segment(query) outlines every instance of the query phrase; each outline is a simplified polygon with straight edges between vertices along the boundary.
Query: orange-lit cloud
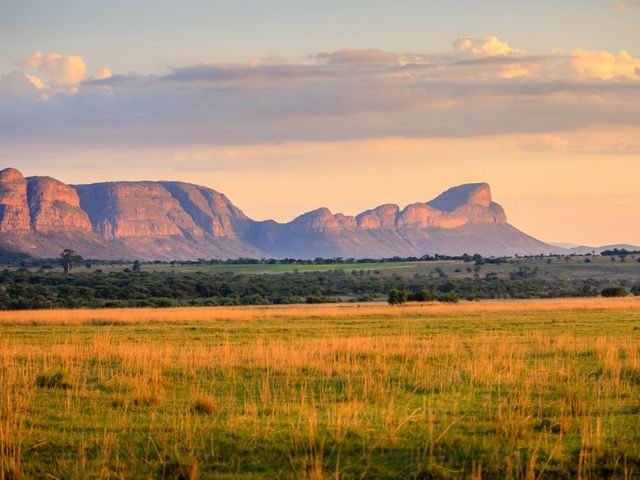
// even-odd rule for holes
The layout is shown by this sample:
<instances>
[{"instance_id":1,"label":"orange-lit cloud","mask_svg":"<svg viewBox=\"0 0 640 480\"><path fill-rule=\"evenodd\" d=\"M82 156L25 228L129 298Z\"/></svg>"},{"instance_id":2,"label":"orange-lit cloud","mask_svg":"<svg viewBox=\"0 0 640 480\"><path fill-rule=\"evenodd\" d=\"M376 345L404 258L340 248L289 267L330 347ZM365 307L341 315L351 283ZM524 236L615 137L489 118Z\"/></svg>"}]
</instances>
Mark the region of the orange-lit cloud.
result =
<instances>
[{"instance_id":1,"label":"orange-lit cloud","mask_svg":"<svg viewBox=\"0 0 640 480\"><path fill-rule=\"evenodd\" d=\"M501 40L494 36L490 36L483 38L474 38L469 36L458 39L454 44L454 48L457 53L466 56L475 57L508 55L513 54L523 54L524 52L512 48L508 43Z\"/></svg>"},{"instance_id":2,"label":"orange-lit cloud","mask_svg":"<svg viewBox=\"0 0 640 480\"><path fill-rule=\"evenodd\" d=\"M44 53L39 50L18 65L24 68L32 68L44 73L53 87L61 87L66 88L73 92L77 91L77 87L87 76L87 67L83 58L77 55L62 55L58 53Z\"/></svg>"},{"instance_id":3,"label":"orange-lit cloud","mask_svg":"<svg viewBox=\"0 0 640 480\"><path fill-rule=\"evenodd\" d=\"M94 80L101 80L109 78L113 75L112 71L109 68L105 68L93 74L91 78Z\"/></svg>"},{"instance_id":4,"label":"orange-lit cloud","mask_svg":"<svg viewBox=\"0 0 640 480\"><path fill-rule=\"evenodd\" d=\"M583 77L594 78L604 80L608 80L618 78L624 78L637 80L640 79L640 58L632 57L627 51L623 50L616 54L605 51L592 51L581 49L576 49L571 53L571 57L568 64L577 74Z\"/></svg>"}]
</instances>

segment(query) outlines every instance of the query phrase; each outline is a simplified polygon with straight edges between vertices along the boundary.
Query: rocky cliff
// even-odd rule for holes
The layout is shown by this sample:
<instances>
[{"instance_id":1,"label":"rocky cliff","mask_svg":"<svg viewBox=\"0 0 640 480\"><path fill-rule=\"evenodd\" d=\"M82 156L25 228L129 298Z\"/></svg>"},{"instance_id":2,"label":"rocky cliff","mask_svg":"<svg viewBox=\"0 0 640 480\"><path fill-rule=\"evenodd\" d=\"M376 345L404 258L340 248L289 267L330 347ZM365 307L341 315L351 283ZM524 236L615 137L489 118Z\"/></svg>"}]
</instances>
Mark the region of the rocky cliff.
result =
<instances>
[{"instance_id":1,"label":"rocky cliff","mask_svg":"<svg viewBox=\"0 0 640 480\"><path fill-rule=\"evenodd\" d=\"M85 185L68 185L49 177L25 177L17 170L8 168L0 171L0 246L45 257L55 257L62 248L73 248L85 257L116 259L179 259L287 256L292 257L375 257L439 254L480 253L486 255L549 253L558 249L528 236L509 225L503 208L493 201L489 185L484 183L462 185L448 190L433 200L409 205L403 209L396 205L386 204L353 217L321 208L304 214L285 224L272 221L257 222L250 219L221 193L205 187L179 182L114 182Z\"/></svg>"}]
</instances>

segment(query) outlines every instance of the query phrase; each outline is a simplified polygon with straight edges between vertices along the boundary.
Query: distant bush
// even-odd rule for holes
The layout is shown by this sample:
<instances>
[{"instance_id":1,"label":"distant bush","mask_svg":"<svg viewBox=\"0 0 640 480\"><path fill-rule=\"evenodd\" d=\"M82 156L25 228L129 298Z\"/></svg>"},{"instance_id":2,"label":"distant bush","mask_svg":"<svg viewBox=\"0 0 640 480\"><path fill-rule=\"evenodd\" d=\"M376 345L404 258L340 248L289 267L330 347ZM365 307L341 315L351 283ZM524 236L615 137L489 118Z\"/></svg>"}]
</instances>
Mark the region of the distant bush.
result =
<instances>
[{"instance_id":1,"label":"distant bush","mask_svg":"<svg viewBox=\"0 0 640 480\"><path fill-rule=\"evenodd\" d=\"M406 303L409 297L408 291L401 290L395 289L391 289L389 293L388 300L387 300L390 305L400 305Z\"/></svg>"},{"instance_id":2,"label":"distant bush","mask_svg":"<svg viewBox=\"0 0 640 480\"><path fill-rule=\"evenodd\" d=\"M437 300L440 302L447 303L458 303L460 299L458 295L454 292L449 292L438 296Z\"/></svg>"},{"instance_id":3,"label":"distant bush","mask_svg":"<svg viewBox=\"0 0 640 480\"><path fill-rule=\"evenodd\" d=\"M431 302L436 300L437 296L433 291L421 290L421 291L414 293L409 294L408 299L410 301L427 302Z\"/></svg>"},{"instance_id":4,"label":"distant bush","mask_svg":"<svg viewBox=\"0 0 640 480\"><path fill-rule=\"evenodd\" d=\"M604 297L625 297L629 295L629 291L625 288L620 286L614 286L610 287L607 287L602 290L600 294Z\"/></svg>"}]
</instances>

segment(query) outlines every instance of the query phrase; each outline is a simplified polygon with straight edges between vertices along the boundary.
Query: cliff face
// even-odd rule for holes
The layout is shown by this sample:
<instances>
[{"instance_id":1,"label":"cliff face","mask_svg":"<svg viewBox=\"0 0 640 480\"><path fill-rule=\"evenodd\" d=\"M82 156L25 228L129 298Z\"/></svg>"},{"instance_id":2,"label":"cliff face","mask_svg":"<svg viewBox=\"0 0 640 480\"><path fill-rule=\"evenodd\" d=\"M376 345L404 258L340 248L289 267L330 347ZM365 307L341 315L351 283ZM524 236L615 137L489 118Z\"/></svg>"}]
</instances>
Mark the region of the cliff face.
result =
<instances>
[{"instance_id":1,"label":"cliff face","mask_svg":"<svg viewBox=\"0 0 640 480\"><path fill-rule=\"evenodd\" d=\"M57 230L62 231L77 230L85 232L92 232L92 226L87 213L81 209L78 194L75 189L49 177L32 177L27 180L27 194L32 228L38 232L46 233Z\"/></svg>"},{"instance_id":2,"label":"cliff face","mask_svg":"<svg viewBox=\"0 0 640 480\"><path fill-rule=\"evenodd\" d=\"M27 185L26 181L20 172L11 168L0 171L0 233L19 232L24 232L29 231L31 227L31 223L29 207L27 199Z\"/></svg>"},{"instance_id":3,"label":"cliff face","mask_svg":"<svg viewBox=\"0 0 640 480\"><path fill-rule=\"evenodd\" d=\"M452 229L471 224L507 224L506 216L501 206L493 201L489 184L483 183L464 185L452 188L430 202L411 204L401 211L398 205L387 204L362 213L355 217L331 213L326 207L299 216L289 224L297 232L329 232L362 230L416 228L420 229L433 228Z\"/></svg>"},{"instance_id":4,"label":"cliff face","mask_svg":"<svg viewBox=\"0 0 640 480\"><path fill-rule=\"evenodd\" d=\"M85 257L98 258L180 259L279 256L313 257L318 256L339 256L372 257L379 256L470 253L500 254L553 252L554 248L525 235L508 225L503 208L493 201L489 185L483 183L464 185L450 189L429 202L411 204L402 210L398 205L386 204L354 216L333 213L324 207L307 213L285 224L270 221L256 222L249 218L224 195L212 189L181 182L117 182L70 186L49 177L24 178L19 171L10 168L0 171L0 245L37 255L50 257L57 256L61 247L73 248Z\"/></svg>"},{"instance_id":5,"label":"cliff face","mask_svg":"<svg viewBox=\"0 0 640 480\"><path fill-rule=\"evenodd\" d=\"M202 236L204 232L181 207L179 202L161 184L149 182L130 183L126 182L111 183L76 186L83 209L88 212L94 230L106 240L117 240L127 238L148 238L174 236L185 236L189 237Z\"/></svg>"}]
</instances>

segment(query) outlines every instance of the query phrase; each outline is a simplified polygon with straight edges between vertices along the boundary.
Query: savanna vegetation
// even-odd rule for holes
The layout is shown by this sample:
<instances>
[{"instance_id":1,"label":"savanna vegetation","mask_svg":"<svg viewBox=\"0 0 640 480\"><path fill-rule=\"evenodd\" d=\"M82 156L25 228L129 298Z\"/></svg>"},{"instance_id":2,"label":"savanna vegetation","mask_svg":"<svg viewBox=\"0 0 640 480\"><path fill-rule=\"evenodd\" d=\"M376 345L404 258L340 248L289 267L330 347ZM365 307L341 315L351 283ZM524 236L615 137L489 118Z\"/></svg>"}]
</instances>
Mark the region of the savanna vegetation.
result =
<instances>
[{"instance_id":1,"label":"savanna vegetation","mask_svg":"<svg viewBox=\"0 0 640 480\"><path fill-rule=\"evenodd\" d=\"M616 298L430 303L392 307L383 303L256 307L10 311L0 312L0 478L186 478L636 478L640 473L640 298Z\"/></svg>"},{"instance_id":2,"label":"savanna vegetation","mask_svg":"<svg viewBox=\"0 0 640 480\"><path fill-rule=\"evenodd\" d=\"M0 309L90 308L109 307L150 307L290 304L295 303L328 303L342 301L373 301L386 299L393 289L405 293L409 301L468 299L517 299L598 296L607 287L616 287L618 294L640 294L640 283L631 279L612 281L604 279L565 279L541 276L534 268L519 268L506 275L473 272L465 277L449 276L440 269L428 274L403 275L386 273L380 270L339 270L262 274L210 273L198 271L189 273L169 272L122 271L109 273L89 272L70 274L54 272L0 270Z\"/></svg>"}]
</instances>

